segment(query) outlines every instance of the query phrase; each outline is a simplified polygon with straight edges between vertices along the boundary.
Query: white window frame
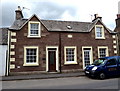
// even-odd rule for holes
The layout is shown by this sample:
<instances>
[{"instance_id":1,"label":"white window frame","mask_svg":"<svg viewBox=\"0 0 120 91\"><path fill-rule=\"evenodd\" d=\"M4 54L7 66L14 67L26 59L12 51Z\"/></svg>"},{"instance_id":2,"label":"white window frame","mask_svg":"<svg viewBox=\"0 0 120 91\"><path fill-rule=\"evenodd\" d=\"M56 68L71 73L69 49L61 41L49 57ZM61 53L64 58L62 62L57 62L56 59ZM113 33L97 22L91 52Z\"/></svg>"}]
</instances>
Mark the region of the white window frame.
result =
<instances>
[{"instance_id":1,"label":"white window frame","mask_svg":"<svg viewBox=\"0 0 120 91\"><path fill-rule=\"evenodd\" d=\"M41 30L40 26L41 28L40 22L34 21L29 21L28 24L28 37L33 38L35 38L39 37L37 38L41 37L41 33L40 28ZM30 30L31 26L30 24L38 24L38 35L36 36L37 35L33 36L34 35L31 36L30 32L31 28Z\"/></svg>"},{"instance_id":2,"label":"white window frame","mask_svg":"<svg viewBox=\"0 0 120 91\"><path fill-rule=\"evenodd\" d=\"M25 46L24 49L24 62L23 66L38 66L39 65L38 61L39 59L38 50L38 46ZM34 63L27 63L26 60L26 50L29 49L36 49L36 62Z\"/></svg>"},{"instance_id":3,"label":"white window frame","mask_svg":"<svg viewBox=\"0 0 120 91\"><path fill-rule=\"evenodd\" d=\"M95 25L95 38L98 39L105 39L105 35L104 28L102 25ZM97 27L101 27L102 31L102 37L98 37L97 34Z\"/></svg>"},{"instance_id":4,"label":"white window frame","mask_svg":"<svg viewBox=\"0 0 120 91\"><path fill-rule=\"evenodd\" d=\"M108 55L109 57L108 46L98 46L98 58L100 58L100 53L99 49L101 49L105 48L106 50L106 58Z\"/></svg>"},{"instance_id":5,"label":"white window frame","mask_svg":"<svg viewBox=\"0 0 120 91\"><path fill-rule=\"evenodd\" d=\"M64 64L77 64L77 50L76 46L65 46L64 49ZM69 48L74 48L74 61L66 61L66 49Z\"/></svg>"},{"instance_id":6,"label":"white window frame","mask_svg":"<svg viewBox=\"0 0 120 91\"><path fill-rule=\"evenodd\" d=\"M93 62L93 50L92 46L82 46L82 54L83 66L83 70L85 68L84 55L84 50L85 48L89 48L91 50L90 54L91 52L90 56L91 54L90 59L90 64L94 63Z\"/></svg>"}]
</instances>

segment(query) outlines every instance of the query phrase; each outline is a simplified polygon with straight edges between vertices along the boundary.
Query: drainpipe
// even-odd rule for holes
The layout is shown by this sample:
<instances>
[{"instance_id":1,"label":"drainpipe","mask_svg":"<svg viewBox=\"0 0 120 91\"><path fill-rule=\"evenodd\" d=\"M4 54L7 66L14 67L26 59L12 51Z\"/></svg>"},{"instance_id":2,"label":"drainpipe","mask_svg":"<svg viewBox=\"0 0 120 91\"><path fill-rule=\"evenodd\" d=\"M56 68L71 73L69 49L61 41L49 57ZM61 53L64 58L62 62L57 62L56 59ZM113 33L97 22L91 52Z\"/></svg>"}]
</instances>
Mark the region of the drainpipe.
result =
<instances>
[{"instance_id":1,"label":"drainpipe","mask_svg":"<svg viewBox=\"0 0 120 91\"><path fill-rule=\"evenodd\" d=\"M62 62L61 57L61 32L59 32L59 61L60 67L59 65L60 73L62 73L61 68L61 60Z\"/></svg>"},{"instance_id":2,"label":"drainpipe","mask_svg":"<svg viewBox=\"0 0 120 91\"><path fill-rule=\"evenodd\" d=\"M10 68L10 45L11 41L10 43L11 35L10 37L11 33L9 29L8 32L8 53L7 57L7 61L6 65L7 63L6 67L7 65L6 69L7 67L6 72L6 76L9 76Z\"/></svg>"}]
</instances>

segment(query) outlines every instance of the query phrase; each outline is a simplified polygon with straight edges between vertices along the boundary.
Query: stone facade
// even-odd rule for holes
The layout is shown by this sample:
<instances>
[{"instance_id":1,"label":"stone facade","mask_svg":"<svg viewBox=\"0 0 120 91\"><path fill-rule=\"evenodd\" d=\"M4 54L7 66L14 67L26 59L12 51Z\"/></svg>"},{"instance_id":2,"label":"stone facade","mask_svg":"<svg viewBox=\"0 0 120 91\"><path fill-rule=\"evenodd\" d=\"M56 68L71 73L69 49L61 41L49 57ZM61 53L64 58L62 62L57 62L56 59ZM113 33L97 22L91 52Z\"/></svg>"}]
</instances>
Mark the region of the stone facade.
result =
<instances>
[{"instance_id":1,"label":"stone facade","mask_svg":"<svg viewBox=\"0 0 120 91\"><path fill-rule=\"evenodd\" d=\"M57 47L58 47L58 59L57 57L58 62L57 67L58 65L58 72L63 71L61 72L68 71L74 71L83 70L83 52L82 48L85 47L91 47L92 49L92 60L99 58L98 49L99 46L103 47L104 46L108 47L108 55L111 56L117 55L118 54L114 52L116 49L117 48L113 46L116 46L116 37L114 34L115 33L110 33L104 24L99 20L96 22L89 32L81 32L63 31L48 31L48 29L44 23L35 15L32 16L32 17L25 22L19 30L16 30L11 28L11 34L10 53L11 51L10 60L10 73L15 72L35 72L33 71L42 72L46 72L47 67L45 66L48 66L46 62L47 62L47 53L46 48L50 46ZM38 48L38 57L39 55L38 61L39 65L35 66L24 66L24 47L26 46L37 46ZM41 37L37 38L29 38L28 35L28 22L31 21L35 21L40 22L40 25ZM76 58L77 64L65 64L65 52L64 48L67 46L72 46L76 47ZM95 25L102 25L104 30L105 39L96 39L95 36ZM113 36L115 36L115 37L114 39Z\"/></svg>"}]
</instances>

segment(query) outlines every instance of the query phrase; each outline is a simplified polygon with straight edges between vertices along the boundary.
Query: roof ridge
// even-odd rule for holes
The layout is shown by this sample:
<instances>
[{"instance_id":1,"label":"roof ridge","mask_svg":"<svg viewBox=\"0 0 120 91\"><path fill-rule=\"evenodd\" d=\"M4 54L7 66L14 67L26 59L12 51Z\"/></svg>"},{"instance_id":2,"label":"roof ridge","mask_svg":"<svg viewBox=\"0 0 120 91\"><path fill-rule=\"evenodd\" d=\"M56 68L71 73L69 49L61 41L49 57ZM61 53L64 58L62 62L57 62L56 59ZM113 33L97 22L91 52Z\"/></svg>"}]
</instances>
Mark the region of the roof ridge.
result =
<instances>
[{"instance_id":1,"label":"roof ridge","mask_svg":"<svg viewBox=\"0 0 120 91\"><path fill-rule=\"evenodd\" d=\"M71 22L82 23L92 23L94 22L89 22L77 21L68 21L56 20L51 20L41 19L41 21L48 21L61 22L69 22L73 23Z\"/></svg>"}]
</instances>

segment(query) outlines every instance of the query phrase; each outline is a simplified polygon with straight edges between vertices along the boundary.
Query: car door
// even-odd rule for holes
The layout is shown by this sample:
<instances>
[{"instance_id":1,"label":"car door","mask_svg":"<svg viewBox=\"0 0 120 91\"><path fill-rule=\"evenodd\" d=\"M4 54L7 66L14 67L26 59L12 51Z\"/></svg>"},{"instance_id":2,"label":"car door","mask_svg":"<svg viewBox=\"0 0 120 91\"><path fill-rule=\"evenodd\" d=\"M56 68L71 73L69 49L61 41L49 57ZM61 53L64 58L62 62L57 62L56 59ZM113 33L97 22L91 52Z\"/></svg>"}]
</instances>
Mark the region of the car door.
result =
<instances>
[{"instance_id":1,"label":"car door","mask_svg":"<svg viewBox=\"0 0 120 91\"><path fill-rule=\"evenodd\" d=\"M120 55L117 60L118 60L118 73L120 76Z\"/></svg>"},{"instance_id":2,"label":"car door","mask_svg":"<svg viewBox=\"0 0 120 91\"><path fill-rule=\"evenodd\" d=\"M106 64L106 71L108 72L106 72L108 76L117 75L118 71L117 64L117 62L115 58L108 60Z\"/></svg>"}]
</instances>

